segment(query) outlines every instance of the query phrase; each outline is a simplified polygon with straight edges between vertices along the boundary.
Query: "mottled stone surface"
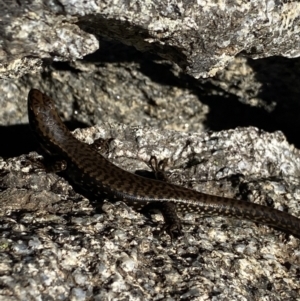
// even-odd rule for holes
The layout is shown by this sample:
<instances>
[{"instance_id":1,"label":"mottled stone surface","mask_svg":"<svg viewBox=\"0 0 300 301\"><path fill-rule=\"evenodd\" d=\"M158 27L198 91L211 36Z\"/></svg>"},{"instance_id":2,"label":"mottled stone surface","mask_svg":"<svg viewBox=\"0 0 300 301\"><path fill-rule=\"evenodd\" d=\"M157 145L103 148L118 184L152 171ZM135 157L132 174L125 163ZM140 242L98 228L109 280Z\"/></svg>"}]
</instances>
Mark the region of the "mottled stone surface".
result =
<instances>
[{"instance_id":1,"label":"mottled stone surface","mask_svg":"<svg viewBox=\"0 0 300 301\"><path fill-rule=\"evenodd\" d=\"M0 59L3 70L6 66L10 70L14 60L26 57L43 59L66 60L79 58L86 54L94 52L98 46L95 37L87 33L99 36L105 36L133 46L142 51L150 51L177 64L186 72L196 78L212 76L225 67L237 54L242 53L248 57L259 58L277 55L288 57L296 57L300 56L299 23L300 5L298 1L277 1L273 0L259 1L179 1L175 0L149 1L67 1L47 1L31 0L26 2L12 1L7 4L1 0L2 8L0 23L1 40ZM18 76L17 72L10 72L2 70L2 77L9 77ZM28 67L22 71L27 72Z\"/></svg>"},{"instance_id":2,"label":"mottled stone surface","mask_svg":"<svg viewBox=\"0 0 300 301\"><path fill-rule=\"evenodd\" d=\"M300 85L300 60L276 57L255 61L244 56L263 56L282 54L288 57L297 55L298 19L293 17L298 11L298 2L253 2L207 3L186 1L182 4L144 1L109 2L101 1L43 1L25 1L0 1L0 28L2 51L1 81L0 140L0 179L0 247L0 300L118 300L122 299L143 300L296 300L300 298L299 273L299 240L273 229L248 222L220 217L200 218L192 214L185 216L184 235L172 244L166 234L159 236L162 225L160 214L146 217L134 211L123 203L105 203L101 212L97 200L85 198L60 175L46 174L33 163L40 158L34 152L38 147L28 127L26 100L30 88L37 88L53 97L61 116L71 128L95 125L100 126L76 132L77 136L89 142L98 137L113 137L108 158L128 171L150 171L146 163L152 154L161 159L168 157L167 176L171 182L214 194L237 198L286 210L299 217L299 152L291 147L290 142L300 148ZM98 41L90 32L100 39L101 50L80 60L74 60L98 48ZM214 70L220 70L214 78L194 80L193 76L213 74ZM160 56L140 52L131 47L120 44L120 40L139 49L152 51ZM222 42L237 36L227 48ZM105 35L111 39L101 39L98 35ZM243 53L234 59L237 51Z\"/></svg>"},{"instance_id":3,"label":"mottled stone surface","mask_svg":"<svg viewBox=\"0 0 300 301\"><path fill-rule=\"evenodd\" d=\"M28 152L37 149L27 125L26 98L31 86L39 89L54 97L61 116L67 120L76 120L89 124L105 122L100 128L83 130L79 136L89 142L98 137L114 137L110 150L109 159L129 171L150 170L145 163L153 153L161 159L169 156L168 173L169 181L218 195L224 195L272 206L299 216L299 153L291 148L281 133L269 134L251 127L219 132L202 132L203 129L218 129L259 121L260 128L278 125L277 119L284 125L298 121L291 118L282 119L278 106L285 103L284 112L297 115L297 60L285 62L278 60L265 66L281 66L295 72L287 84L290 99L280 98L280 92L286 93L284 81L271 67L275 91L266 95L260 92L270 79L262 61L258 67L244 59L239 59L221 74L211 80L196 81L182 74L177 67L157 58L138 54L130 49L108 44L105 54L69 64L56 63L42 69L41 73L24 76L18 80L13 79L2 81L2 123L11 125L1 128L1 155L10 157L0 163L1 214L2 243L0 279L2 300L46 299L61 300L86 300L90 298L101 300L130 298L140 300L169 299L256 300L267 298L274 300L292 300L300 297L298 278L299 256L299 240L272 229L249 222L219 217L200 219L193 215L184 216L184 220L195 225L184 225L185 236L172 244L166 234L158 235L162 227L160 216L144 217L122 203L114 204L107 203L101 212L96 200L84 198L59 176L32 169L32 162L28 160ZM186 133L168 132L168 128L186 131ZM133 131L124 124L135 126ZM123 124L115 127L116 121ZM12 154L21 156L12 159ZM36 157L32 152L31 160Z\"/></svg>"},{"instance_id":4,"label":"mottled stone surface","mask_svg":"<svg viewBox=\"0 0 300 301\"><path fill-rule=\"evenodd\" d=\"M104 203L102 214L97 207L97 202L90 202L79 194L61 177L33 169L33 162L39 159L34 152L29 155L0 162L1 177L0 182L1 224L2 232L1 237L0 294L3 300L47 299L56 300L86 300L90 298L97 300L126 299L143 300L164 299L177 300L185 298L199 300L258 300L262 297L272 300L295 300L300 297L298 269L300 263L299 240L268 227L256 225L250 222L219 217L210 217L198 219L196 215L189 214L184 217L184 236L172 243L166 234L158 235L163 226L157 214L153 219L144 217L122 203L116 204ZM98 138L116 137L111 144L110 160L129 171L150 169L145 163L152 153L160 159L169 158L167 173L169 181L206 192L233 197L276 207L281 210L288 208L289 212L299 217L300 202L299 185L300 161L299 152L290 147L281 133L268 134L253 128L232 130L215 133L189 134L141 128L131 128L111 124L76 132L77 137L89 143Z\"/></svg>"},{"instance_id":5,"label":"mottled stone surface","mask_svg":"<svg viewBox=\"0 0 300 301\"><path fill-rule=\"evenodd\" d=\"M0 78L12 78L19 77L28 72L40 69L41 62L49 60L72 60L80 58L89 53L91 53L98 49L98 41L94 36L81 30L74 23L77 19L73 17L65 15L61 11L62 6L51 1L29 0L31 1L0 1Z\"/></svg>"}]
</instances>

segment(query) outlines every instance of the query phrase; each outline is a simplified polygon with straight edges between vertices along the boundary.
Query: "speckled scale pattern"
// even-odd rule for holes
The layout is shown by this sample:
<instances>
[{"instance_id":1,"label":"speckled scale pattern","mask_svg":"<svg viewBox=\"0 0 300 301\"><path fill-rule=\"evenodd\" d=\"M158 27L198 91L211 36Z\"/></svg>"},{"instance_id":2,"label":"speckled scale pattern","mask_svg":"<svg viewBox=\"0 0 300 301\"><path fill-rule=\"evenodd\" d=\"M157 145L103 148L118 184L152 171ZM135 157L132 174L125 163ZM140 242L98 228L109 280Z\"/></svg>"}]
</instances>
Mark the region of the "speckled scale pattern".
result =
<instances>
[{"instance_id":1,"label":"speckled scale pattern","mask_svg":"<svg viewBox=\"0 0 300 301\"><path fill-rule=\"evenodd\" d=\"M169 224L172 217L175 224L178 220L176 211L184 213L193 212L203 215L222 215L249 220L278 228L291 233L296 237L300 237L300 219L281 211L254 203L210 195L176 185L139 176L126 171L111 163L92 147L78 140L73 136L62 122L55 108L54 103L50 98L36 89L32 89L29 93L28 100L28 112L30 124L43 148L51 154L58 155L67 162L67 174L75 184L97 195L103 195L122 200L138 209L142 209L146 204L172 202L176 206L162 206L162 210L177 210L172 212L164 212Z\"/></svg>"}]
</instances>

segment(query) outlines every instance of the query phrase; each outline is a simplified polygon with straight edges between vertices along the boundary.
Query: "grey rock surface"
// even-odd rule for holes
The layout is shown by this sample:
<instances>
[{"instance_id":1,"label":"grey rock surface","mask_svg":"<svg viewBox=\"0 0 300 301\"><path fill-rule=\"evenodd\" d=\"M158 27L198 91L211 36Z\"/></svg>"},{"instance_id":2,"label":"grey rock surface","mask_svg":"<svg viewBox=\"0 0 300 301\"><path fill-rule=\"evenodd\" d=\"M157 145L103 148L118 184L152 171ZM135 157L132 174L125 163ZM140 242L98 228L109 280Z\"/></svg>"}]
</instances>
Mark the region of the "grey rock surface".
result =
<instances>
[{"instance_id":1,"label":"grey rock surface","mask_svg":"<svg viewBox=\"0 0 300 301\"><path fill-rule=\"evenodd\" d=\"M259 1L232 1L226 2L165 0L159 1L51 1L30 0L25 2L17 1L1 1L2 9L0 17L1 46L0 55L0 61L2 65L2 77L9 77L18 76L28 71L28 66L24 65L24 70L12 71L14 60L27 59L37 59L72 60L93 52L98 48L97 39L92 35L105 36L133 46L142 51L150 51L177 64L186 72L196 78L213 76L227 65L237 54L242 53L247 57L258 58L279 55L291 58L300 56L299 27L300 2L296 1L277 1L273 0ZM37 64L31 61L31 65Z\"/></svg>"},{"instance_id":2,"label":"grey rock surface","mask_svg":"<svg viewBox=\"0 0 300 301\"><path fill-rule=\"evenodd\" d=\"M0 300L154 300L296 300L300 299L299 272L299 240L273 229L250 222L219 217L200 218L192 214L183 217L185 236L172 243L166 234L159 235L163 225L160 214L146 217L134 211L123 203L105 203L101 212L97 200L85 198L60 175L44 173L33 164L41 158L34 152L38 148L28 127L26 100L30 88L37 88L53 97L61 116L73 128L98 124L98 126L76 132L77 137L89 143L99 137L113 137L108 158L128 171L150 170L147 165L150 155L156 155L159 159L168 158L167 174L169 181L208 193L242 199L285 210L299 217L299 152L289 144L300 146L299 128L300 60L277 57L254 61L245 57L261 57L278 54L288 57L298 56L299 2L233 2L227 3L197 2L153 1L31 1L0 1L1 78L0 143L0 221L1 232ZM133 47L121 45L118 41L132 45L138 49L150 51L168 59L136 51ZM98 49L98 37L101 47L99 51L80 60L74 60ZM212 79L196 79L192 77L211 75L221 69Z\"/></svg>"},{"instance_id":3,"label":"grey rock surface","mask_svg":"<svg viewBox=\"0 0 300 301\"><path fill-rule=\"evenodd\" d=\"M80 58L89 53L96 51L99 46L97 39L92 35L80 30L78 26L74 24L77 19L62 14L61 10L61 6L51 1L29 0L31 1L0 1L0 8L0 76L2 78L12 78L19 77L31 71L38 71L43 60L72 60Z\"/></svg>"},{"instance_id":4,"label":"grey rock surface","mask_svg":"<svg viewBox=\"0 0 300 301\"><path fill-rule=\"evenodd\" d=\"M127 48L116 51L110 44L106 54L69 64L56 63L42 69L40 73L2 81L2 123L11 125L2 129L1 153L9 145L7 159L1 161L1 188L2 266L1 279L3 300L46 299L60 300L115 299L130 298L140 300L188 298L192 299L233 300L259 300L264 297L274 300L299 299L298 269L299 241L273 229L248 222L219 217L198 218L194 215L184 216L186 222L196 224L184 226L185 236L172 244L166 234L158 236L163 224L157 214L151 220L122 204L105 204L103 213L95 200L85 198L59 176L34 170L32 164L36 157L34 153L27 155L29 151L37 149L28 130L26 106L26 97L31 86L39 89L54 97L61 116L66 120L76 119L87 124L101 124L101 127L84 130L77 135L89 142L98 137L114 137L109 157L113 162L130 171L149 170L146 163L153 153L161 159L169 156L168 175L169 181L218 195L223 195L274 206L299 216L299 153L291 148L281 133L268 134L253 128L202 133L202 129L226 128L247 118L254 123L261 113L267 127L277 118L273 113L281 101L295 109L283 111L296 115L297 84L291 79L287 84L291 98L280 99L280 93L275 93L277 87L282 88L283 79L271 69L275 81L272 102L260 92L266 81L268 68L260 67L264 72L255 72L251 61L240 59L222 74L212 80L195 81L183 75L176 67L154 57L141 56ZM297 81L297 60L280 65L292 71ZM132 125L134 129L113 125L117 122ZM170 132L165 129L181 129L187 133ZM290 117L280 123L297 122ZM21 155L12 159L12 154ZM254 95L258 101L252 102ZM229 94L237 95L230 99Z\"/></svg>"},{"instance_id":5,"label":"grey rock surface","mask_svg":"<svg viewBox=\"0 0 300 301\"><path fill-rule=\"evenodd\" d=\"M2 231L1 240L0 292L1 300L88 300L118 300L122 299L143 300L163 299L218 300L260 300L262 296L270 300L295 300L299 298L298 268L300 263L299 240L279 231L245 221L219 217L198 218L193 214L184 215L184 236L172 243L166 234L158 235L162 225L158 214L149 219L134 211L122 203L104 203L102 214L97 208L97 200L92 202L75 192L64 178L35 169L36 163L40 158L35 152L25 156L0 161L1 178L0 182L1 224ZM202 133L196 134L154 130L150 128L115 126L111 124L104 125L75 132L78 138L90 144L94 139L115 137L110 146L109 159L120 167L132 171L149 169L146 163L151 155L156 155L158 159L169 158L167 173L170 182L218 195L223 195L274 206L280 210L287 208L289 212L299 217L300 202L299 189L300 158L299 151L290 146L280 132L269 134L253 128L231 130L217 133Z\"/></svg>"}]
</instances>

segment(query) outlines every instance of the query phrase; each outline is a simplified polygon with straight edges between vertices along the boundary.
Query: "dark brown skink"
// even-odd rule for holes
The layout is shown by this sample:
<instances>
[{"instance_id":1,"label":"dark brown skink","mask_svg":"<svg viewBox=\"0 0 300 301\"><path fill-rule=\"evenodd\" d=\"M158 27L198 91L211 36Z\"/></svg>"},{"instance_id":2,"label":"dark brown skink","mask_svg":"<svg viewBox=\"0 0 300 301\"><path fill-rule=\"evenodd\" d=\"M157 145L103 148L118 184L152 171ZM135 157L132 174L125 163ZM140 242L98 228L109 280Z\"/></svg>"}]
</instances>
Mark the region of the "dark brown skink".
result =
<instances>
[{"instance_id":1,"label":"dark brown skink","mask_svg":"<svg viewBox=\"0 0 300 301\"><path fill-rule=\"evenodd\" d=\"M300 238L300 219L281 211L254 203L210 195L176 185L135 175L120 168L110 162L91 146L78 140L73 136L62 122L55 108L54 103L50 98L36 89L32 89L28 96L28 112L30 125L44 150L50 154L57 156L65 161L67 175L75 184L97 196L105 196L123 201L139 209L155 203L161 209L171 232L176 228L180 231L181 225L176 212L191 212L203 215L222 215L249 220L281 229Z\"/></svg>"}]
</instances>

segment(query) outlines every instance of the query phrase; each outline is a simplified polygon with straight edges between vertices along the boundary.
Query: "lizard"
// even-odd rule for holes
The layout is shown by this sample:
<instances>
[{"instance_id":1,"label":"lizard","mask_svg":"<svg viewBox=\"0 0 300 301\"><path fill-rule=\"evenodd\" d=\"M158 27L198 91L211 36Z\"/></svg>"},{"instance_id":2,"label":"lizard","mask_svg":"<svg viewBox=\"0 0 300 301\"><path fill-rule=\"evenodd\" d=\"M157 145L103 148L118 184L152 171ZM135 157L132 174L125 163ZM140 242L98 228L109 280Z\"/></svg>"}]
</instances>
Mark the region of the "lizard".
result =
<instances>
[{"instance_id":1,"label":"lizard","mask_svg":"<svg viewBox=\"0 0 300 301\"><path fill-rule=\"evenodd\" d=\"M63 162L59 171L64 170L71 181L82 189L90 192L96 197L105 197L111 200L121 200L138 210L154 205L162 212L165 221L166 229L171 236L177 231L181 234L182 224L177 212L184 214L188 212L211 216L227 216L239 219L244 219L276 228L300 238L300 219L288 213L266 206L241 200L208 194L163 181L143 177L124 170L112 163L90 145L80 141L74 137L62 121L55 107L54 101L45 94L36 89L31 89L28 95L28 116L30 126L37 138L44 151L49 155L57 157Z\"/></svg>"}]
</instances>

